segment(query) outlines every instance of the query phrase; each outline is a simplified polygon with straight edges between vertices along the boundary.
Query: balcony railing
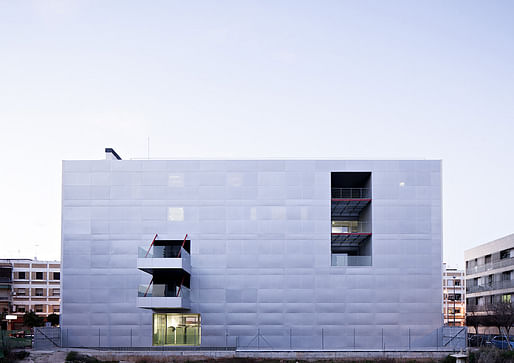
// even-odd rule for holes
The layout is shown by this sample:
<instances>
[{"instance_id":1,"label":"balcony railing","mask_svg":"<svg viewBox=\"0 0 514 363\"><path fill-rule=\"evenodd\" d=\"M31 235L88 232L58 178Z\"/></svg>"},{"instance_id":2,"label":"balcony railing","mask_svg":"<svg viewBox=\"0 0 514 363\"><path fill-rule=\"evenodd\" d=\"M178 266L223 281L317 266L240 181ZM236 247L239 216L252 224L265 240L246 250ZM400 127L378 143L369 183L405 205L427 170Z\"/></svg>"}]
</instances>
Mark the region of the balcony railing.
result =
<instances>
[{"instance_id":1,"label":"balcony railing","mask_svg":"<svg viewBox=\"0 0 514 363\"><path fill-rule=\"evenodd\" d=\"M507 258L509 259L504 259L490 263L470 267L466 269L466 274L469 275L486 271L491 270L498 269L503 267L514 266L514 258Z\"/></svg>"},{"instance_id":2,"label":"balcony railing","mask_svg":"<svg viewBox=\"0 0 514 363\"><path fill-rule=\"evenodd\" d=\"M360 233L371 233L371 223L359 221L332 221L332 234L339 234Z\"/></svg>"},{"instance_id":3,"label":"balcony railing","mask_svg":"<svg viewBox=\"0 0 514 363\"><path fill-rule=\"evenodd\" d=\"M153 309L190 309L190 289L182 285L179 292L178 288L174 287L168 290L164 285L157 284L157 285L151 287L145 296L147 285L141 285L138 291L137 304L138 308Z\"/></svg>"},{"instance_id":4,"label":"balcony railing","mask_svg":"<svg viewBox=\"0 0 514 363\"><path fill-rule=\"evenodd\" d=\"M371 198L371 194L369 188L332 188L331 191L332 189L331 195L332 193L332 199L367 199Z\"/></svg>"},{"instance_id":5,"label":"balcony railing","mask_svg":"<svg viewBox=\"0 0 514 363\"><path fill-rule=\"evenodd\" d=\"M332 254L332 266L371 266L371 256L349 256L346 254Z\"/></svg>"},{"instance_id":6,"label":"balcony railing","mask_svg":"<svg viewBox=\"0 0 514 363\"><path fill-rule=\"evenodd\" d=\"M473 293L487 291L505 289L514 287L514 280L504 280L486 284L485 285L471 286L468 285L466 288L466 292L469 293Z\"/></svg>"},{"instance_id":7,"label":"balcony railing","mask_svg":"<svg viewBox=\"0 0 514 363\"><path fill-rule=\"evenodd\" d=\"M185 253L188 254L186 250L178 245L176 248L172 248L169 246L152 246L149 250L141 247L138 248L138 258L179 258L183 257Z\"/></svg>"},{"instance_id":8,"label":"balcony railing","mask_svg":"<svg viewBox=\"0 0 514 363\"><path fill-rule=\"evenodd\" d=\"M138 292L138 297L178 297L183 296L189 292L188 288L184 286L178 287L180 286L161 284L152 284L149 288L147 283L146 285L139 285Z\"/></svg>"}]
</instances>

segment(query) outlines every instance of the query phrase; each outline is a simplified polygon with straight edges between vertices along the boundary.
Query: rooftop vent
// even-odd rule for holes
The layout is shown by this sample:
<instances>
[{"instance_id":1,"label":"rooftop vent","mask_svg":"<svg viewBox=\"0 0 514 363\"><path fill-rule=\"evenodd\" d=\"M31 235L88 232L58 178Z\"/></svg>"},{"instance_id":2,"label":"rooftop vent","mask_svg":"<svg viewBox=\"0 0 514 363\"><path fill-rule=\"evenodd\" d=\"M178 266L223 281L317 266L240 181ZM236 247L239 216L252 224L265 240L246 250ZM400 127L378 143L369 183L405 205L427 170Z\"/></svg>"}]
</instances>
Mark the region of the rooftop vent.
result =
<instances>
[{"instance_id":1,"label":"rooftop vent","mask_svg":"<svg viewBox=\"0 0 514 363\"><path fill-rule=\"evenodd\" d=\"M120 156L116 153L114 149L110 148L105 148L106 158L106 160L122 160Z\"/></svg>"}]
</instances>

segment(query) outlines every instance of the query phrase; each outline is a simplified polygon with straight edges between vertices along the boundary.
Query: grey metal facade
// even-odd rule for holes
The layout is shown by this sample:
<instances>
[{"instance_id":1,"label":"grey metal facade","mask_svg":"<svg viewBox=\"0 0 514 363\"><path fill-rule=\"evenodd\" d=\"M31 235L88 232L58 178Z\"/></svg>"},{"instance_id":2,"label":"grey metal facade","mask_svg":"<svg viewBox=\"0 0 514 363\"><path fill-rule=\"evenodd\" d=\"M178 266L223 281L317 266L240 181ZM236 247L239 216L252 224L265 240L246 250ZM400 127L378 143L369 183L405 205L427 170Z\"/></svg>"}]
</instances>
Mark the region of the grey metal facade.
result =
<instances>
[{"instance_id":1,"label":"grey metal facade","mask_svg":"<svg viewBox=\"0 0 514 363\"><path fill-rule=\"evenodd\" d=\"M374 348L416 346L434 346L434 337L443 322L442 310L441 162L429 160L399 161L319 160L115 160L63 161L62 220L62 318L63 338L68 346L152 346L152 311L136 307L138 285L148 283L148 277L136 268L138 247L147 248L157 232L162 239L181 240L187 233L191 243L191 269L190 312L201 314L202 346L249 346L257 342L272 349L317 349ZM371 172L372 266L331 266L331 172Z\"/></svg>"}]
</instances>

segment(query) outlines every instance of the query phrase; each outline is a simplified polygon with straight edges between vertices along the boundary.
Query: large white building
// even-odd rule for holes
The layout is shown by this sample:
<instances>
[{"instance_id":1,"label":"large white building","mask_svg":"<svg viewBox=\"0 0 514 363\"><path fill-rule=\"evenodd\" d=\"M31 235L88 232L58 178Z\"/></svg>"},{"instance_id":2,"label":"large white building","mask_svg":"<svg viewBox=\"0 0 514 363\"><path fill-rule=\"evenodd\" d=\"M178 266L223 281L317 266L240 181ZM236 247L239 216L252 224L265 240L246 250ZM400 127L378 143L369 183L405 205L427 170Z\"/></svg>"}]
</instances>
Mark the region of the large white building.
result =
<instances>
[{"instance_id":1,"label":"large white building","mask_svg":"<svg viewBox=\"0 0 514 363\"><path fill-rule=\"evenodd\" d=\"M107 160L63 161L62 226L62 313L63 343L70 346L128 346L183 345L261 347L272 349L331 349L435 346L442 318L441 162L429 160L388 161L356 160L123 160L111 149L106 149Z\"/></svg>"}]
</instances>

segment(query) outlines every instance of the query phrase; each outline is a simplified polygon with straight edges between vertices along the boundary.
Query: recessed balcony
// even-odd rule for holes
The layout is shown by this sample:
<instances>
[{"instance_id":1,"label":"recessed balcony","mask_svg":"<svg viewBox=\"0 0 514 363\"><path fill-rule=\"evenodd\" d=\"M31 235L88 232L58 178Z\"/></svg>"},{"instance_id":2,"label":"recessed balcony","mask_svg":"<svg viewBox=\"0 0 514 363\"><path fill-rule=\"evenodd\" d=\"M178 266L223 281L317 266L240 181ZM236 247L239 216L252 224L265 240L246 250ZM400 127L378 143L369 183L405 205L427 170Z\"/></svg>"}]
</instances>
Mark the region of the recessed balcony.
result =
<instances>
[{"instance_id":1,"label":"recessed balcony","mask_svg":"<svg viewBox=\"0 0 514 363\"><path fill-rule=\"evenodd\" d=\"M371 193L369 188L331 188L331 212L333 217L341 216L350 217L358 217L361 212L371 203Z\"/></svg>"},{"instance_id":2,"label":"recessed balcony","mask_svg":"<svg viewBox=\"0 0 514 363\"><path fill-rule=\"evenodd\" d=\"M358 221L332 221L332 244L334 247L334 243L341 243L347 245L354 245L358 246L361 242L365 240L371 236L371 224L366 222Z\"/></svg>"},{"instance_id":3,"label":"recessed balcony","mask_svg":"<svg viewBox=\"0 0 514 363\"><path fill-rule=\"evenodd\" d=\"M153 275L156 270L182 269L190 274L191 272L190 254L183 248L175 249L165 248L169 246L153 246L148 250L139 247L138 251L137 268L143 271Z\"/></svg>"}]
</instances>

